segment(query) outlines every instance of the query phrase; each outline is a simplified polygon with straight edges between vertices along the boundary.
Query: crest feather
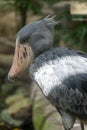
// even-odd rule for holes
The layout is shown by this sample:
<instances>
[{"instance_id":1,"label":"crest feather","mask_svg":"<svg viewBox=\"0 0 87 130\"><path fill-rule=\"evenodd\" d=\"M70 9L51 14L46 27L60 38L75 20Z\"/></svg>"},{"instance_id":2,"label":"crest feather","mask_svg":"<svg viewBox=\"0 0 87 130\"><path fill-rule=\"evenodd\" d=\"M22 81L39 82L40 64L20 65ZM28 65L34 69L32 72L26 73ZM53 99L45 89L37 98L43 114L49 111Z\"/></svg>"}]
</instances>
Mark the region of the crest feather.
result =
<instances>
[{"instance_id":1,"label":"crest feather","mask_svg":"<svg viewBox=\"0 0 87 130\"><path fill-rule=\"evenodd\" d=\"M55 25L59 23L60 22L56 21L55 20L56 15L50 16L52 15L49 15L42 20L45 20L48 24L49 25Z\"/></svg>"}]
</instances>

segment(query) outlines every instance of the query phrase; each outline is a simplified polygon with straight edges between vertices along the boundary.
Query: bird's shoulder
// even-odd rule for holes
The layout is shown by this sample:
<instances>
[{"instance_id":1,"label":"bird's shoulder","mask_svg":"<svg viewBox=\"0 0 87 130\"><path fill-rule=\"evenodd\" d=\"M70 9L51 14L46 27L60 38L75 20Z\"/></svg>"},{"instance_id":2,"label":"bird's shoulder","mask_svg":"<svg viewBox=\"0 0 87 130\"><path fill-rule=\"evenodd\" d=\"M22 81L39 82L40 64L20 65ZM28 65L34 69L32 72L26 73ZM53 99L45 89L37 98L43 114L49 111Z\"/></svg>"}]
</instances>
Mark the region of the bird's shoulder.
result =
<instances>
[{"instance_id":1,"label":"bird's shoulder","mask_svg":"<svg viewBox=\"0 0 87 130\"><path fill-rule=\"evenodd\" d=\"M30 68L31 72L34 73L38 71L39 70L40 70L39 73L43 71L48 72L48 69L46 68L50 68L51 72L55 75L58 77L56 78L62 79L60 80L65 81L65 79L69 78L69 80L75 78L75 76L85 79L84 78L86 79L87 75L86 77L87 71L87 54L83 52L77 51L67 48L55 48L53 49L52 49L43 53L37 57L36 58L32 64Z\"/></svg>"},{"instance_id":2,"label":"bird's shoulder","mask_svg":"<svg viewBox=\"0 0 87 130\"><path fill-rule=\"evenodd\" d=\"M37 78L34 80L39 80L41 84L41 85L45 86L44 81L47 85L49 82L49 86L52 90L52 88L58 88L59 90L59 86L63 86L60 88L64 88L64 86L68 86L66 87L70 89L70 88L75 89L77 88L82 91L87 92L87 59L87 54L81 52L66 48L56 48L49 51L45 52L37 57L34 61L30 68L30 71L33 76L33 78Z\"/></svg>"},{"instance_id":3,"label":"bird's shoulder","mask_svg":"<svg viewBox=\"0 0 87 130\"><path fill-rule=\"evenodd\" d=\"M69 111L72 113L77 114L77 116L84 115L83 118L85 118L86 108L87 110L87 54L83 52L77 51L71 49L65 48L56 48L42 54L36 58L33 64L34 76L35 81L38 83L41 89L44 94L50 101L52 103L56 106L66 111L68 110Z\"/></svg>"},{"instance_id":4,"label":"bird's shoulder","mask_svg":"<svg viewBox=\"0 0 87 130\"><path fill-rule=\"evenodd\" d=\"M62 69L64 68L60 68L63 67L67 67L68 71L69 69L73 69L73 71L76 71L78 68L78 70L82 70L83 68L83 70L87 68L87 54L83 52L79 51L76 51L72 49L68 48L55 48L53 49L52 49L41 54L37 57L36 58L35 60L34 58L33 67L34 65L36 69L43 67L41 66L49 65L49 67L51 67L55 68L54 71L56 70L56 69L61 71L65 69L66 71L66 68Z\"/></svg>"}]
</instances>

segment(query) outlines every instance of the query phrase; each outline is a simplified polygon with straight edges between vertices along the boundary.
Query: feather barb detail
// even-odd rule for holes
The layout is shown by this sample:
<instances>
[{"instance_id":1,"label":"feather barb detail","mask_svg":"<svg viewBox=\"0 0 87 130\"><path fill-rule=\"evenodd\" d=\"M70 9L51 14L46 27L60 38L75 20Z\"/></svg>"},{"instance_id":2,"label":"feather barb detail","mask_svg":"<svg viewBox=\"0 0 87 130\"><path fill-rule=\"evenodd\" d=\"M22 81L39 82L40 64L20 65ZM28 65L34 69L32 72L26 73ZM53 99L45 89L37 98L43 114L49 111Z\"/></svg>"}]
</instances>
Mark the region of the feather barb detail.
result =
<instances>
[{"instance_id":1,"label":"feather barb detail","mask_svg":"<svg viewBox=\"0 0 87 130\"><path fill-rule=\"evenodd\" d=\"M49 15L42 20L45 20L48 24L49 25L55 25L59 23L60 22L56 21L55 20L56 15L50 16L52 15Z\"/></svg>"}]
</instances>

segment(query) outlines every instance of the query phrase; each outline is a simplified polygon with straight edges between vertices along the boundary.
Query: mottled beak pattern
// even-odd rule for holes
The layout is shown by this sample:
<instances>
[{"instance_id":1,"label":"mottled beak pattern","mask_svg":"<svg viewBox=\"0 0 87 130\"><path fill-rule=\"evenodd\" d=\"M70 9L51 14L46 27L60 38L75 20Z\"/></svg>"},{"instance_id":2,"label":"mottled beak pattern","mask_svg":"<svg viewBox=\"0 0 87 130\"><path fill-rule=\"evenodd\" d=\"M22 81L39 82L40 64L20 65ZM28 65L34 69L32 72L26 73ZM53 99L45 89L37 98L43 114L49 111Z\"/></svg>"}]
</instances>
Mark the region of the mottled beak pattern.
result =
<instances>
[{"instance_id":1,"label":"mottled beak pattern","mask_svg":"<svg viewBox=\"0 0 87 130\"><path fill-rule=\"evenodd\" d=\"M20 77L21 74L29 67L33 60L33 56L34 57L32 49L30 45L28 44L22 45L24 44L16 43L15 52L13 62L10 70L8 74L8 78L9 80L13 80L19 77Z\"/></svg>"}]
</instances>

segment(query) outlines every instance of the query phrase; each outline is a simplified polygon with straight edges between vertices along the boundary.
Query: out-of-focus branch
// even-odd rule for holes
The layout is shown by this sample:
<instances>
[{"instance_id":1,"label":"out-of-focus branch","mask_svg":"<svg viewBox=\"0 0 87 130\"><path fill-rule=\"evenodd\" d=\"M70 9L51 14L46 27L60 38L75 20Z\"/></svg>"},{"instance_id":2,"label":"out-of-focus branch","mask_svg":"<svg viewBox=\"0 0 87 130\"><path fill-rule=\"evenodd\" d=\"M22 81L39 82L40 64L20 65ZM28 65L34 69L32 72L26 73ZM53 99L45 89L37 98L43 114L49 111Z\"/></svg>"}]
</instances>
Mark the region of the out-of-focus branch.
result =
<instances>
[{"instance_id":1,"label":"out-of-focus branch","mask_svg":"<svg viewBox=\"0 0 87 130\"><path fill-rule=\"evenodd\" d=\"M14 51L15 43L14 45L13 41L11 41L2 37L0 39L0 53L7 54L12 54Z\"/></svg>"},{"instance_id":2,"label":"out-of-focus branch","mask_svg":"<svg viewBox=\"0 0 87 130\"><path fill-rule=\"evenodd\" d=\"M42 130L45 124L45 123L50 116L56 112L56 111L53 110L51 111L45 115L41 122L40 127L39 125L39 130Z\"/></svg>"},{"instance_id":3,"label":"out-of-focus branch","mask_svg":"<svg viewBox=\"0 0 87 130\"><path fill-rule=\"evenodd\" d=\"M13 54L14 52L14 48L9 46L7 46L3 44L0 43L0 54Z\"/></svg>"},{"instance_id":4,"label":"out-of-focus branch","mask_svg":"<svg viewBox=\"0 0 87 130\"><path fill-rule=\"evenodd\" d=\"M7 67L9 67L11 65L13 57L12 55L0 54L0 66Z\"/></svg>"},{"instance_id":5,"label":"out-of-focus branch","mask_svg":"<svg viewBox=\"0 0 87 130\"><path fill-rule=\"evenodd\" d=\"M13 43L11 43L13 42L9 40L2 37L0 37L0 45L2 43L3 44L14 48L15 44Z\"/></svg>"}]
</instances>

